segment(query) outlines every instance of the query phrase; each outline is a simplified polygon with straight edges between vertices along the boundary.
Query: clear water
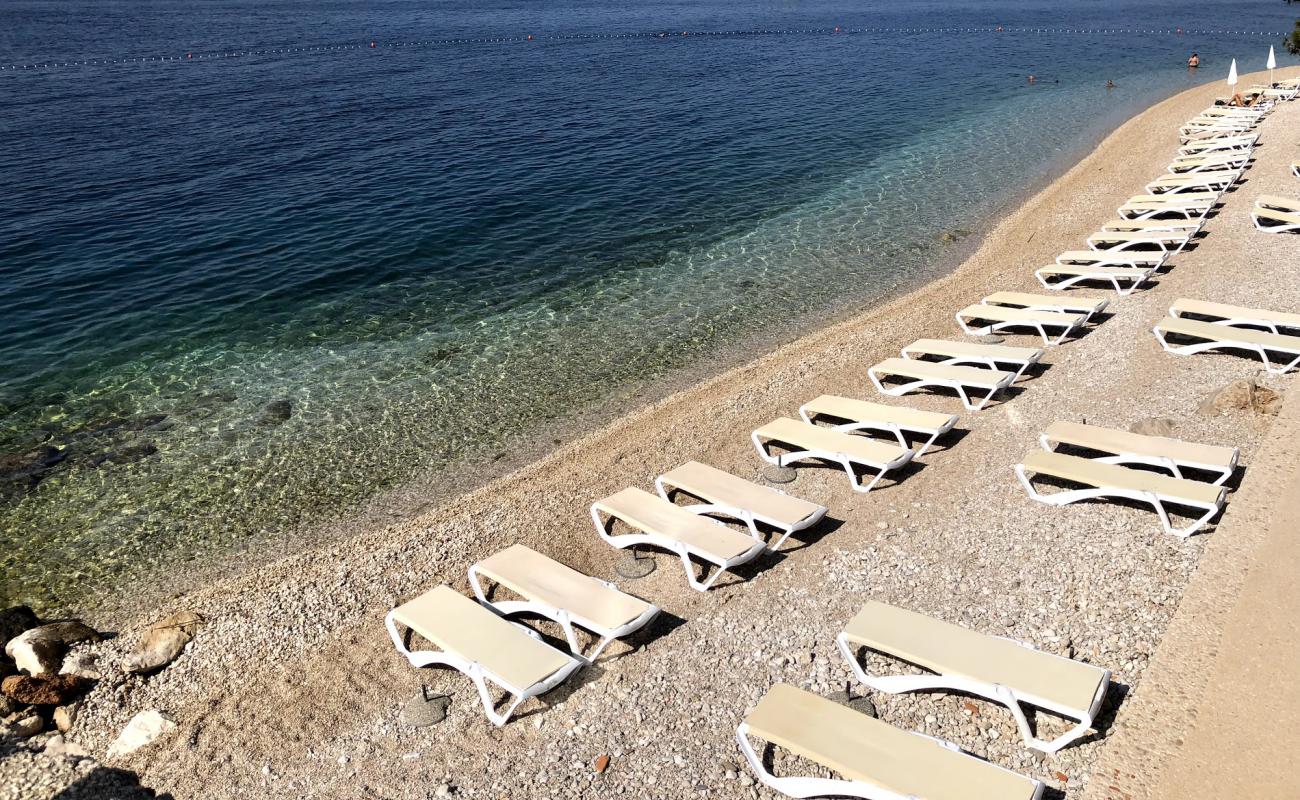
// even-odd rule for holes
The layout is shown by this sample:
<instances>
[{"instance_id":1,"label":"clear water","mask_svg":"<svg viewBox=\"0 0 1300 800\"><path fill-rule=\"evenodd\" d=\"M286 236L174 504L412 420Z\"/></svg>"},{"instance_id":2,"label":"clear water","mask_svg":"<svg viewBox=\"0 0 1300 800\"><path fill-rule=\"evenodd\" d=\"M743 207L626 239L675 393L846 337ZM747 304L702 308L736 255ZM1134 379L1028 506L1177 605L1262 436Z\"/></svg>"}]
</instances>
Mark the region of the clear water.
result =
<instances>
[{"instance_id":1,"label":"clear water","mask_svg":"<svg viewBox=\"0 0 1300 800\"><path fill-rule=\"evenodd\" d=\"M6 0L0 12L0 66L342 45L351 49L0 71L0 532L0 603L75 604L181 559L226 550L258 537L285 537L408 480L706 361L721 351L855 308L945 268L957 238L982 229L995 210L1136 111L1181 88L1225 73L1228 57L1257 70L1272 40L1249 32L1289 30L1292 18L1275 0L1116 2L969 1L765 3L723 0L606 6L595 2L284 2L217 0L151 3ZM707 36L706 31L826 29L983 27L982 32L872 32ZM395 42L526 36L535 40L390 47ZM1173 27L1246 33L1100 33ZM1198 76L1180 66L1192 49L1204 60Z\"/></svg>"}]
</instances>

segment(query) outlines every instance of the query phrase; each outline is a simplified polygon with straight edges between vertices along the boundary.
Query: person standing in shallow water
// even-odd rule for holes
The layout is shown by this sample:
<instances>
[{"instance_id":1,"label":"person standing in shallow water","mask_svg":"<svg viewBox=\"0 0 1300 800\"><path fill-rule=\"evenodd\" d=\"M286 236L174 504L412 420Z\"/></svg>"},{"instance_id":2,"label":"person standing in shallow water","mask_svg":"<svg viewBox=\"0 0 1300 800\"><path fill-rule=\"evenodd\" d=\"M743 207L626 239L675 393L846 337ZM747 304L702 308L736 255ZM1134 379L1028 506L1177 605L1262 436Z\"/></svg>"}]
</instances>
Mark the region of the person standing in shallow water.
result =
<instances>
[{"instance_id":1,"label":"person standing in shallow water","mask_svg":"<svg viewBox=\"0 0 1300 800\"><path fill-rule=\"evenodd\" d=\"M1188 67L1193 69L1199 67L1200 60L1198 54L1194 52L1189 58L1187 62Z\"/></svg>"}]
</instances>

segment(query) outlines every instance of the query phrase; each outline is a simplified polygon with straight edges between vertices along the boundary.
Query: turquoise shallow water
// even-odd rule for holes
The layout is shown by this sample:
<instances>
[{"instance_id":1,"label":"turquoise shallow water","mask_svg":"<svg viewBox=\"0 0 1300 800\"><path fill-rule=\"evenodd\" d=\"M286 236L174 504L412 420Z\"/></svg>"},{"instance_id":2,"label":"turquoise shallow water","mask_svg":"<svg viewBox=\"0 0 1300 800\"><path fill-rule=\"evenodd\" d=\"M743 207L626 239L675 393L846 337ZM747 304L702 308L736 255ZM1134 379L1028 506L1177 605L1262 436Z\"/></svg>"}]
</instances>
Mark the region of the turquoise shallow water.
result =
<instances>
[{"instance_id":1,"label":"turquoise shallow water","mask_svg":"<svg viewBox=\"0 0 1300 800\"><path fill-rule=\"evenodd\" d=\"M6 3L0 65L251 49L536 34L536 40L262 54L241 58L0 71L0 166L8 181L0 212L0 603L77 604L159 567L266 538L292 542L295 532L447 464L573 417L749 343L780 338L938 273L953 259L943 233L981 231L1010 197L1045 178L1130 114L1239 60L1245 70L1261 67L1270 39L1251 32L1290 28L1285 6L1276 3L920 2L901 9L885 3L656 3L612 11L594 4L450 3L55 3ZM1103 33L1118 26L1236 33ZM820 32L710 36L705 31L815 30ZM1199 77L1180 67L1191 49L1204 58ZM904 33L903 28L984 28Z\"/></svg>"}]
</instances>

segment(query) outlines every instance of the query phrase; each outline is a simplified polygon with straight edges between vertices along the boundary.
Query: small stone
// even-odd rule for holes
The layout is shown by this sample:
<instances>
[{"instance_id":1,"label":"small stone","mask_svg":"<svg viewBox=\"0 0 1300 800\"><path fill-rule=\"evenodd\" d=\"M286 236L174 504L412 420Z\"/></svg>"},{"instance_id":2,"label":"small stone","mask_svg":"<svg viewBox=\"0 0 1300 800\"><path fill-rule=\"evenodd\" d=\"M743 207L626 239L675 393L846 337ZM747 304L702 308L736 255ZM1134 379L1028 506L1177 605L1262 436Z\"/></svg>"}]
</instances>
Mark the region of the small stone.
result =
<instances>
[{"instance_id":1,"label":"small stone","mask_svg":"<svg viewBox=\"0 0 1300 800\"><path fill-rule=\"evenodd\" d=\"M1067 775L1059 771L1053 772L1053 777L1058 781L1062 783L1067 783L1069 779Z\"/></svg>"},{"instance_id":2,"label":"small stone","mask_svg":"<svg viewBox=\"0 0 1300 800\"><path fill-rule=\"evenodd\" d=\"M81 705L77 701L56 707L53 713L52 718L56 728L59 732L64 733L70 731L75 721Z\"/></svg>"},{"instance_id":3,"label":"small stone","mask_svg":"<svg viewBox=\"0 0 1300 800\"><path fill-rule=\"evenodd\" d=\"M88 680L100 680L103 676L97 666L97 655L87 652L76 652L66 655L59 671L60 674L73 675Z\"/></svg>"},{"instance_id":4,"label":"small stone","mask_svg":"<svg viewBox=\"0 0 1300 800\"><path fill-rule=\"evenodd\" d=\"M73 742L68 742L63 735L54 735L45 741L44 753L51 756L75 759L87 758L91 755L85 748Z\"/></svg>"},{"instance_id":5,"label":"small stone","mask_svg":"<svg viewBox=\"0 0 1300 800\"><path fill-rule=\"evenodd\" d=\"M25 675L8 676L0 684L0 690L7 696L21 703L32 705L60 705L66 703L80 692L83 682L75 676L42 674L37 676Z\"/></svg>"},{"instance_id":6,"label":"small stone","mask_svg":"<svg viewBox=\"0 0 1300 800\"><path fill-rule=\"evenodd\" d=\"M19 719L12 724L13 731L21 738L29 738L38 734L43 730L44 726L43 720L39 716L33 715Z\"/></svg>"},{"instance_id":7,"label":"small stone","mask_svg":"<svg viewBox=\"0 0 1300 800\"><path fill-rule=\"evenodd\" d=\"M1005 338L1002 336L994 334L988 334L978 337L978 342L986 344L1001 344L1005 342Z\"/></svg>"},{"instance_id":8,"label":"small stone","mask_svg":"<svg viewBox=\"0 0 1300 800\"><path fill-rule=\"evenodd\" d=\"M136 714L109 747L106 756L112 758L128 754L150 744L177 727L176 723L164 717L160 711L153 709Z\"/></svg>"},{"instance_id":9,"label":"small stone","mask_svg":"<svg viewBox=\"0 0 1300 800\"><path fill-rule=\"evenodd\" d=\"M450 797L454 790L448 783L444 783L438 785L435 789L434 793L436 797Z\"/></svg>"},{"instance_id":10,"label":"small stone","mask_svg":"<svg viewBox=\"0 0 1300 800\"><path fill-rule=\"evenodd\" d=\"M140 645L124 664L125 671L133 673L145 673L158 670L175 660L194 637L204 621L200 615L192 611L181 611L151 625L142 638Z\"/></svg>"},{"instance_id":11,"label":"small stone","mask_svg":"<svg viewBox=\"0 0 1300 800\"><path fill-rule=\"evenodd\" d=\"M848 689L831 692L827 697L835 702L853 709L867 716L875 718L879 715L873 702L867 697L853 697Z\"/></svg>"},{"instance_id":12,"label":"small stone","mask_svg":"<svg viewBox=\"0 0 1300 800\"><path fill-rule=\"evenodd\" d=\"M448 708L451 702L450 696L443 694L430 693L427 687L422 687L403 709L400 718L400 722L404 727L418 728L427 727L441 722L446 718Z\"/></svg>"},{"instance_id":13,"label":"small stone","mask_svg":"<svg viewBox=\"0 0 1300 800\"><path fill-rule=\"evenodd\" d=\"M973 716L979 715L979 708L975 704L969 701L965 701L962 705L964 711Z\"/></svg>"},{"instance_id":14,"label":"small stone","mask_svg":"<svg viewBox=\"0 0 1300 800\"><path fill-rule=\"evenodd\" d=\"M1175 421L1168 418L1151 418L1138 421L1129 426L1129 431L1136 434L1149 436L1170 437L1176 428Z\"/></svg>"},{"instance_id":15,"label":"small stone","mask_svg":"<svg viewBox=\"0 0 1300 800\"><path fill-rule=\"evenodd\" d=\"M742 786L748 787L753 786L755 782L753 778L747 773L740 773L739 780Z\"/></svg>"},{"instance_id":16,"label":"small stone","mask_svg":"<svg viewBox=\"0 0 1300 800\"><path fill-rule=\"evenodd\" d=\"M608 769L610 762L610 756L606 754L602 754L595 759L594 768L597 774L603 774Z\"/></svg>"},{"instance_id":17,"label":"small stone","mask_svg":"<svg viewBox=\"0 0 1300 800\"><path fill-rule=\"evenodd\" d=\"M763 468L761 474L763 479L769 483L782 484L787 484L795 481L798 475L797 470L787 466L778 466L773 464L769 464Z\"/></svg>"}]
</instances>

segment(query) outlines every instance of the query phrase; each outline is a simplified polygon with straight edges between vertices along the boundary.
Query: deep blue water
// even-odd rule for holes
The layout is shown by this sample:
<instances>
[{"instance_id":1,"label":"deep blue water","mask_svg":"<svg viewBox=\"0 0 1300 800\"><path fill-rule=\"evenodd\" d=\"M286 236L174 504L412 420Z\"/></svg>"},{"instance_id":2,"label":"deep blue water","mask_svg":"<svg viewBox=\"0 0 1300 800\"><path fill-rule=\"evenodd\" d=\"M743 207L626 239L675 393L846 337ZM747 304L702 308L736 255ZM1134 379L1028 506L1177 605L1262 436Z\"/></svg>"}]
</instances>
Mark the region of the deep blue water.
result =
<instances>
[{"instance_id":1,"label":"deep blue water","mask_svg":"<svg viewBox=\"0 0 1300 800\"><path fill-rule=\"evenodd\" d=\"M1223 74L1231 56L1247 71L1262 68L1271 32L1289 30L1295 15L1275 0L1068 2L1029 0L756 3L737 0L620 5L589 2L38 2L7 0L0 8L0 574L0 601L71 602L151 565L290 531L340 512L380 490L697 364L738 343L779 335L937 273L949 262L940 233L980 230L997 208L1136 111L1181 88ZM1181 67L1191 50L1203 56L1199 76ZM715 36L708 32L761 30L802 32Z\"/></svg>"}]
</instances>

